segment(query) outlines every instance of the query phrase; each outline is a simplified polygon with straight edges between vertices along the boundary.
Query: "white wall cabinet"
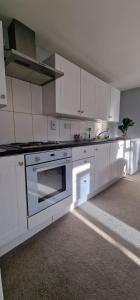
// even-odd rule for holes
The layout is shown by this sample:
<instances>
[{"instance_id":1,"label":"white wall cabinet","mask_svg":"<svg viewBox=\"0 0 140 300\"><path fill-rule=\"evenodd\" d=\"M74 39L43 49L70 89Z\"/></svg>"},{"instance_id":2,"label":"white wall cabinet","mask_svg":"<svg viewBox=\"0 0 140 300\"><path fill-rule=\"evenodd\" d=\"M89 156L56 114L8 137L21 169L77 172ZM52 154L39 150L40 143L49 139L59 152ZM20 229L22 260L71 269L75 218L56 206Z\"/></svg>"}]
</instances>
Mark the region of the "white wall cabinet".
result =
<instances>
[{"instance_id":1,"label":"white wall cabinet","mask_svg":"<svg viewBox=\"0 0 140 300\"><path fill-rule=\"evenodd\" d=\"M98 116L97 111L96 94L96 77L85 71L86 70L81 69L81 112L82 116L88 118L92 118L96 119Z\"/></svg>"},{"instance_id":2,"label":"white wall cabinet","mask_svg":"<svg viewBox=\"0 0 140 300\"><path fill-rule=\"evenodd\" d=\"M97 119L106 120L114 122L119 122L120 93L120 92L112 87L108 84L74 64L57 54L50 56L45 62L59 70L64 72L64 76L56 80L56 81L43 86L43 113L49 115L56 115L73 116L78 118Z\"/></svg>"},{"instance_id":3,"label":"white wall cabinet","mask_svg":"<svg viewBox=\"0 0 140 300\"><path fill-rule=\"evenodd\" d=\"M54 115L58 114L61 115L81 116L80 101L80 67L70 62L57 54L55 54L46 61L49 64L59 70L63 72L64 72L64 76L49 84L43 87L43 114Z\"/></svg>"},{"instance_id":4,"label":"white wall cabinet","mask_svg":"<svg viewBox=\"0 0 140 300\"><path fill-rule=\"evenodd\" d=\"M108 120L108 111L110 99L110 93L109 95L110 89L109 91L110 87L106 83L101 80L97 78L96 79L96 111L97 119L106 120Z\"/></svg>"},{"instance_id":5,"label":"white wall cabinet","mask_svg":"<svg viewBox=\"0 0 140 300\"><path fill-rule=\"evenodd\" d=\"M110 101L109 106L108 117L108 121L113 122L119 122L120 108L120 91L115 88L110 86Z\"/></svg>"},{"instance_id":6,"label":"white wall cabinet","mask_svg":"<svg viewBox=\"0 0 140 300\"><path fill-rule=\"evenodd\" d=\"M23 154L18 156L0 157L0 247L6 244L25 232L26 232L27 228L26 207L26 194L25 181L24 158Z\"/></svg>"},{"instance_id":7,"label":"white wall cabinet","mask_svg":"<svg viewBox=\"0 0 140 300\"><path fill-rule=\"evenodd\" d=\"M1 108L7 105L6 87L5 68L4 61L4 51L3 38L3 34L2 23L0 20L0 108Z\"/></svg>"}]
</instances>

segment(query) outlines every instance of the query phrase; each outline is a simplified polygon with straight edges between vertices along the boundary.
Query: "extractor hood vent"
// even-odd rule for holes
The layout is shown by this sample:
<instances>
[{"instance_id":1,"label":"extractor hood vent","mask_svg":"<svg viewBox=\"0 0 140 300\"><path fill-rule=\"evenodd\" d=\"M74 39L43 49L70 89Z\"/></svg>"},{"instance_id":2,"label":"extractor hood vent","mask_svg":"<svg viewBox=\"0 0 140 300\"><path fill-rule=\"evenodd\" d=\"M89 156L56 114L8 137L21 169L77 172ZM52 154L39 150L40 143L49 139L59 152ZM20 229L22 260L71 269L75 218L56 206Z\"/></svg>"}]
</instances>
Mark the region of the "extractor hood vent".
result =
<instances>
[{"instance_id":1,"label":"extractor hood vent","mask_svg":"<svg viewBox=\"0 0 140 300\"><path fill-rule=\"evenodd\" d=\"M64 75L64 73L57 70L41 62L38 62L35 58L35 33L25 25L16 20L13 20L9 27L9 44L12 48L5 52L5 63L6 75L19 79L35 84L40 85L44 85L51 81L53 81L60 77Z\"/></svg>"}]
</instances>

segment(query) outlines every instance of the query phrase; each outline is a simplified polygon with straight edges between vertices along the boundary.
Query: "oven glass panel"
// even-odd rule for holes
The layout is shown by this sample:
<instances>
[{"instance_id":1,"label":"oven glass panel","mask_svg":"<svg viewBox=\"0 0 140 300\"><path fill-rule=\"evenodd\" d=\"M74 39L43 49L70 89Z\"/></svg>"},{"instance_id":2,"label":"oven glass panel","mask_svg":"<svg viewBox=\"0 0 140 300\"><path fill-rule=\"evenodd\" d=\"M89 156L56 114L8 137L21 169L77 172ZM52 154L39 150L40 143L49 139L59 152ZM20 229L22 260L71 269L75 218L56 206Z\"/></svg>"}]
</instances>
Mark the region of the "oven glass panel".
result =
<instances>
[{"instance_id":1,"label":"oven glass panel","mask_svg":"<svg viewBox=\"0 0 140 300\"><path fill-rule=\"evenodd\" d=\"M60 166L62 167L58 167L46 170L40 171L37 172L37 178L38 192L39 198L38 196L38 201L39 203L60 193L66 190L66 166Z\"/></svg>"}]
</instances>

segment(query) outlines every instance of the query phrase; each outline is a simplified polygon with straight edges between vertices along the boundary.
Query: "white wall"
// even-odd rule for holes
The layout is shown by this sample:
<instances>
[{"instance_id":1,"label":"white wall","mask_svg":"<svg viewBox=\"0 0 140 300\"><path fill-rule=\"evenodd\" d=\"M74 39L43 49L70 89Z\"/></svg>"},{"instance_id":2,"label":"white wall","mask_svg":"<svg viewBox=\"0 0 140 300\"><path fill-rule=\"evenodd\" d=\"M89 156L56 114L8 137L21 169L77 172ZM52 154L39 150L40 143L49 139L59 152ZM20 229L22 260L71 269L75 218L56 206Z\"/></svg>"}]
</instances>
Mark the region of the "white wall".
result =
<instances>
[{"instance_id":1,"label":"white wall","mask_svg":"<svg viewBox=\"0 0 140 300\"><path fill-rule=\"evenodd\" d=\"M73 139L73 135L80 133L85 137L88 133L87 128L90 127L92 128L91 134L92 138L96 133L101 131L107 128L107 122L96 122L75 120L65 119L58 119L50 117L44 116L42 113L42 88L38 86L19 80L7 77L7 86L8 106L7 106L0 110L0 144L16 142L38 141L57 140L69 140ZM52 121L55 122L56 129L51 128Z\"/></svg>"},{"instance_id":2,"label":"white wall","mask_svg":"<svg viewBox=\"0 0 140 300\"><path fill-rule=\"evenodd\" d=\"M140 88L134 88L136 89L131 89L124 91L121 93L120 112L120 122L123 118L127 117L131 118L135 123L135 124L131 129L130 127L127 134L133 138L139 138L140 136Z\"/></svg>"}]
</instances>

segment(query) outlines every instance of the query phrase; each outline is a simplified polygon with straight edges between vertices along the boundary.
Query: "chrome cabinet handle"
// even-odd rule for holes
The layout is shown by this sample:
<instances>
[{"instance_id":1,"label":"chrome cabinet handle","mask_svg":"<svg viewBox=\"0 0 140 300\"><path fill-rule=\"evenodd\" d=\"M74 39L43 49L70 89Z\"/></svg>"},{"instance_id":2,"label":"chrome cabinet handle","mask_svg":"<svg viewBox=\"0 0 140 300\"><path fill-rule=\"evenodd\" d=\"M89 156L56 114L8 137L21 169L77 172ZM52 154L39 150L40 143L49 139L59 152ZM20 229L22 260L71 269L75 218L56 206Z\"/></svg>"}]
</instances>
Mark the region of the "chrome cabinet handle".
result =
<instances>
[{"instance_id":1,"label":"chrome cabinet handle","mask_svg":"<svg viewBox=\"0 0 140 300\"><path fill-rule=\"evenodd\" d=\"M76 111L79 113L81 113L81 110Z\"/></svg>"},{"instance_id":2,"label":"chrome cabinet handle","mask_svg":"<svg viewBox=\"0 0 140 300\"><path fill-rule=\"evenodd\" d=\"M0 97L1 99L5 99L6 97L6 95L5 94L1 94Z\"/></svg>"},{"instance_id":3,"label":"chrome cabinet handle","mask_svg":"<svg viewBox=\"0 0 140 300\"><path fill-rule=\"evenodd\" d=\"M86 149L85 151L84 149L84 153L87 153Z\"/></svg>"},{"instance_id":4,"label":"chrome cabinet handle","mask_svg":"<svg viewBox=\"0 0 140 300\"><path fill-rule=\"evenodd\" d=\"M86 181L88 180L84 180L84 183L88 182Z\"/></svg>"},{"instance_id":5,"label":"chrome cabinet handle","mask_svg":"<svg viewBox=\"0 0 140 300\"><path fill-rule=\"evenodd\" d=\"M98 151L100 149L96 148L95 151Z\"/></svg>"},{"instance_id":6,"label":"chrome cabinet handle","mask_svg":"<svg viewBox=\"0 0 140 300\"><path fill-rule=\"evenodd\" d=\"M19 166L23 166L24 162L23 164L23 161L19 161L18 164Z\"/></svg>"},{"instance_id":7,"label":"chrome cabinet handle","mask_svg":"<svg viewBox=\"0 0 140 300\"><path fill-rule=\"evenodd\" d=\"M84 113L83 109L81 112L82 113Z\"/></svg>"}]
</instances>

